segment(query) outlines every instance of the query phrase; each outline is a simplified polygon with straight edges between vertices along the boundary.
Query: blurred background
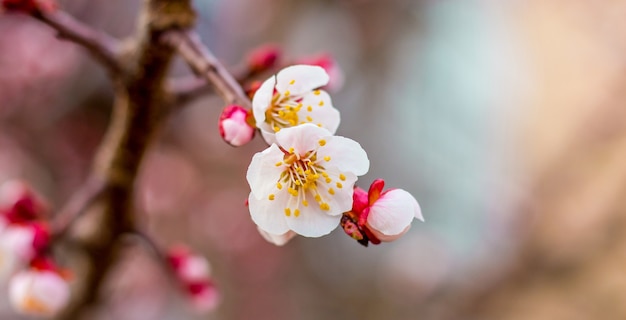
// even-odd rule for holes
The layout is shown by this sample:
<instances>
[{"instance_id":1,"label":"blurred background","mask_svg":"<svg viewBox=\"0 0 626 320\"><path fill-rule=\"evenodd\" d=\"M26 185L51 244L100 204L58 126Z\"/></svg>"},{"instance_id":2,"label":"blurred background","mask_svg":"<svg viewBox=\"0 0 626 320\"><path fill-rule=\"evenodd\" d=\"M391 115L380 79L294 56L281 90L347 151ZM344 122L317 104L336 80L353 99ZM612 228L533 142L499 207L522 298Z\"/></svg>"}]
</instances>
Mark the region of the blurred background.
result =
<instances>
[{"instance_id":1,"label":"blurred background","mask_svg":"<svg viewBox=\"0 0 626 320\"><path fill-rule=\"evenodd\" d=\"M358 140L368 152L372 169L357 183L365 189L374 178L385 178L389 187L404 188L419 200L426 222L415 221L411 230L399 241L364 248L338 230L323 239L296 238L282 249L261 239L244 205L249 189L244 176L252 155L265 147L260 138L241 148L232 148L221 141L216 124L223 102L209 95L171 117L146 159L138 186L137 210L152 234L163 247L184 242L209 257L223 304L210 315L195 315L171 287L144 247L130 245L103 293L104 302L90 319L358 319L363 320L386 319L626 319L626 82L626 1L546 0L305 0L195 0L199 15L198 29L206 43L227 66L235 67L251 49L266 42L282 45L288 60L323 52L332 53L344 71L345 85L331 97L343 115L338 134ZM105 72L78 47L55 39L53 31L26 16L0 16L0 180L19 177L28 181L58 208L84 179L109 118L113 93ZM60 6L86 23L120 38L132 35L140 0L60 0ZM1 319L16 319L0 296ZM172 75L190 74L180 60Z\"/></svg>"}]
</instances>

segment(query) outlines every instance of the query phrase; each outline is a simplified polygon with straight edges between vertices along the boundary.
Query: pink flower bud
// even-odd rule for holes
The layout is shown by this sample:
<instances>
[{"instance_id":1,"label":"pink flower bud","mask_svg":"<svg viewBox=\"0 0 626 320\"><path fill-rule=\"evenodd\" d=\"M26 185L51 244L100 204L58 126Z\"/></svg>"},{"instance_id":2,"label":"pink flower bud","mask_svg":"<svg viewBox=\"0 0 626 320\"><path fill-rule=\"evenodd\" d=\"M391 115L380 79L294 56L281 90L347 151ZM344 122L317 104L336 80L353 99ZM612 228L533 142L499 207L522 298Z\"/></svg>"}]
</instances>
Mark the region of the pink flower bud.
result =
<instances>
[{"instance_id":1,"label":"pink flower bud","mask_svg":"<svg viewBox=\"0 0 626 320\"><path fill-rule=\"evenodd\" d=\"M44 214L46 210L46 206L43 202L32 190L27 184L22 181L16 180L11 180L4 183L0 188L0 209L7 220L11 223L27 223L41 218Z\"/></svg>"},{"instance_id":2,"label":"pink flower bud","mask_svg":"<svg viewBox=\"0 0 626 320\"><path fill-rule=\"evenodd\" d=\"M249 53L247 59L247 64L250 69L251 73L258 73L270 69L275 66L280 57L282 53L280 47L275 45L267 44L256 48Z\"/></svg>"},{"instance_id":3,"label":"pink flower bud","mask_svg":"<svg viewBox=\"0 0 626 320\"><path fill-rule=\"evenodd\" d=\"M192 305L197 312L208 312L214 310L218 305L220 300L220 296L218 290L211 281L204 281L200 282L191 283L188 287L188 293L189 293Z\"/></svg>"},{"instance_id":4,"label":"pink flower bud","mask_svg":"<svg viewBox=\"0 0 626 320\"><path fill-rule=\"evenodd\" d=\"M219 298L218 292L211 279L210 266L207 260L201 256L192 254L186 247L179 246L170 250L167 256L168 260L174 271L176 277L180 283L182 288L184 288L193 306L197 311L202 312L213 310L217 306Z\"/></svg>"},{"instance_id":5,"label":"pink flower bud","mask_svg":"<svg viewBox=\"0 0 626 320\"><path fill-rule=\"evenodd\" d=\"M14 11L26 13L31 14L42 11L45 12L49 12L55 10L57 6L55 0L0 0L0 9L4 9L8 11Z\"/></svg>"},{"instance_id":6,"label":"pink flower bud","mask_svg":"<svg viewBox=\"0 0 626 320\"><path fill-rule=\"evenodd\" d=\"M322 53L314 56L305 57L299 60L298 59L298 63L303 64L318 66L323 68L329 76L330 79L328 83L325 87L330 91L336 92L342 88L344 83L344 75L338 63L330 54L326 53Z\"/></svg>"},{"instance_id":7,"label":"pink flower bud","mask_svg":"<svg viewBox=\"0 0 626 320\"><path fill-rule=\"evenodd\" d=\"M384 180L375 180L370 189L369 196L370 206L367 218L367 227L379 240L387 242L395 240L405 233L410 227L412 220L416 218L423 221L423 217L419 205L413 196L404 190L400 189L393 189L382 192L384 185Z\"/></svg>"},{"instance_id":8,"label":"pink flower bud","mask_svg":"<svg viewBox=\"0 0 626 320\"><path fill-rule=\"evenodd\" d=\"M255 127L250 123L254 121L250 111L242 107L234 105L230 105L225 108L222 113L219 120L219 128L220 134L225 141L233 146L241 146L251 141L255 133Z\"/></svg>"},{"instance_id":9,"label":"pink flower bud","mask_svg":"<svg viewBox=\"0 0 626 320\"><path fill-rule=\"evenodd\" d=\"M14 255L25 264L31 259L35 257L37 251L35 247L35 240L37 232L35 229L29 226L19 226L13 225L6 228L4 232L0 236L0 245L7 250L6 252Z\"/></svg>"},{"instance_id":10,"label":"pink flower bud","mask_svg":"<svg viewBox=\"0 0 626 320\"><path fill-rule=\"evenodd\" d=\"M423 221L423 217L419 205L413 196L401 189L392 189L383 192L384 184L384 180L378 179L372 183L368 192L360 188L356 187L353 194L353 206L351 211L344 213L341 221L341 225L346 234L350 236L365 246L370 242L374 244L378 244L382 241L387 242L394 241L407 232L410 227L412 220L416 218Z\"/></svg>"},{"instance_id":11,"label":"pink flower bud","mask_svg":"<svg viewBox=\"0 0 626 320\"><path fill-rule=\"evenodd\" d=\"M69 284L57 273L53 271L32 269L27 271L23 271L13 276L9 284L9 299L11 304L16 311L21 314L37 316L54 316L59 312L68 304L70 296L70 291Z\"/></svg>"}]
</instances>

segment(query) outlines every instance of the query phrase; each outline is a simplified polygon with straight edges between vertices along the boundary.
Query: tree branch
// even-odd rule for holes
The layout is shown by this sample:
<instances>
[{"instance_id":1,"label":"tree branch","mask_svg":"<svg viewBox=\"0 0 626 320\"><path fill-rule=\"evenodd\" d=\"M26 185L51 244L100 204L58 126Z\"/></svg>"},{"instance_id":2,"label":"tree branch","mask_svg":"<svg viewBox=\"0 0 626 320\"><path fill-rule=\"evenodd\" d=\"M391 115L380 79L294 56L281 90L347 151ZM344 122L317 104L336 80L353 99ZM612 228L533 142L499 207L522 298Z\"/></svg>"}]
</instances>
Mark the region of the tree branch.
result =
<instances>
[{"instance_id":1,"label":"tree branch","mask_svg":"<svg viewBox=\"0 0 626 320\"><path fill-rule=\"evenodd\" d=\"M90 206L103 196L106 190L106 186L105 181L95 176L91 176L68 201L62 209L56 215L52 223L52 234L55 239L63 236L71 226L75 220L88 210Z\"/></svg>"},{"instance_id":2,"label":"tree branch","mask_svg":"<svg viewBox=\"0 0 626 320\"><path fill-rule=\"evenodd\" d=\"M73 17L62 11L58 10L53 12L46 12L38 11L33 13L33 17L46 24L58 32L58 37L71 41L83 47L101 63L107 68L112 75L119 75L124 71L117 58L117 52L119 52L119 42L115 39L103 33L97 31L73 18Z\"/></svg>"},{"instance_id":3,"label":"tree branch","mask_svg":"<svg viewBox=\"0 0 626 320\"><path fill-rule=\"evenodd\" d=\"M174 30L163 34L162 39L165 43L175 48L181 56L187 63L196 75L205 79L212 84L217 92L224 100L228 104L236 104L246 108L251 108L251 102L238 82L225 68L219 61L200 40L199 36L194 31L182 31Z\"/></svg>"}]
</instances>

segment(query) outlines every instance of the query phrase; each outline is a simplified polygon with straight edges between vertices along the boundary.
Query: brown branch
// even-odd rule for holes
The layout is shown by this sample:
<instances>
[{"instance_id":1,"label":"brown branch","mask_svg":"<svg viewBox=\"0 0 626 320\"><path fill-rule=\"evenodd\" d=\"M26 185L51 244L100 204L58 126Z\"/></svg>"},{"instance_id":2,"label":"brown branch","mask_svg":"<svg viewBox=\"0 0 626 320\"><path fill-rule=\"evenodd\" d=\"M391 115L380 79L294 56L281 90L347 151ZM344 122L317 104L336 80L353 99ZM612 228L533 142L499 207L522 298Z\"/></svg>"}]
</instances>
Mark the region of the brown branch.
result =
<instances>
[{"instance_id":1,"label":"brown branch","mask_svg":"<svg viewBox=\"0 0 626 320\"><path fill-rule=\"evenodd\" d=\"M55 239L62 237L77 219L89 209L89 207L102 197L106 190L106 185L103 180L95 176L88 178L88 179L68 201L65 205L57 214L54 218L51 227L52 234Z\"/></svg>"},{"instance_id":2,"label":"brown branch","mask_svg":"<svg viewBox=\"0 0 626 320\"><path fill-rule=\"evenodd\" d=\"M165 80L176 50L160 41L162 35L171 30L191 28L195 22L195 13L191 6L191 0L144 0L144 6L138 21L138 28L125 59L126 74L123 81L115 81L115 97L112 118L104 141L99 148L92 175L104 181L106 191L98 202L97 209L84 218L89 223L80 225L73 236L86 247L85 262L85 269L80 272L79 287L74 297L72 304L62 316L63 319L78 319L87 308L97 302L100 289L110 270L119 256L120 241L124 234L135 229L133 203L136 180L143 158L162 122L168 96L165 90Z\"/></svg>"},{"instance_id":3,"label":"brown branch","mask_svg":"<svg viewBox=\"0 0 626 320\"><path fill-rule=\"evenodd\" d=\"M47 12L37 11L32 15L34 17L57 31L59 38L66 39L83 47L109 70L112 75L119 75L123 70L117 58L117 53L120 47L117 40L103 33L97 31L73 18L73 17L62 11Z\"/></svg>"},{"instance_id":4,"label":"brown branch","mask_svg":"<svg viewBox=\"0 0 626 320\"><path fill-rule=\"evenodd\" d=\"M201 41L199 37L195 32L174 30L164 34L162 40L169 45L176 49L181 56L187 63L196 75L205 79L212 84L217 92L224 100L228 104L236 104L246 108L251 108L251 103L238 82L226 69Z\"/></svg>"}]
</instances>

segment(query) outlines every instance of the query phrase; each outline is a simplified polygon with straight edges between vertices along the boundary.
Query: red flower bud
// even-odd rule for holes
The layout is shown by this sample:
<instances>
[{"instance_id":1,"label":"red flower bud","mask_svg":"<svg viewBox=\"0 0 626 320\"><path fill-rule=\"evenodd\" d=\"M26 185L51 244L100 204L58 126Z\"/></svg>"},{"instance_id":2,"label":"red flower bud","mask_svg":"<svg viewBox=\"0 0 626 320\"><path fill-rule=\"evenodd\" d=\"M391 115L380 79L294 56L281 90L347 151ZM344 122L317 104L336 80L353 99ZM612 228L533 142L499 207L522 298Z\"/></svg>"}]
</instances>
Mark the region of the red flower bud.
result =
<instances>
[{"instance_id":1,"label":"red flower bud","mask_svg":"<svg viewBox=\"0 0 626 320\"><path fill-rule=\"evenodd\" d=\"M239 106L231 105L225 108L222 113L219 120L219 130L222 137L226 142L233 146L241 146L251 141L254 136L256 130L251 123L254 121L251 111Z\"/></svg>"}]
</instances>

